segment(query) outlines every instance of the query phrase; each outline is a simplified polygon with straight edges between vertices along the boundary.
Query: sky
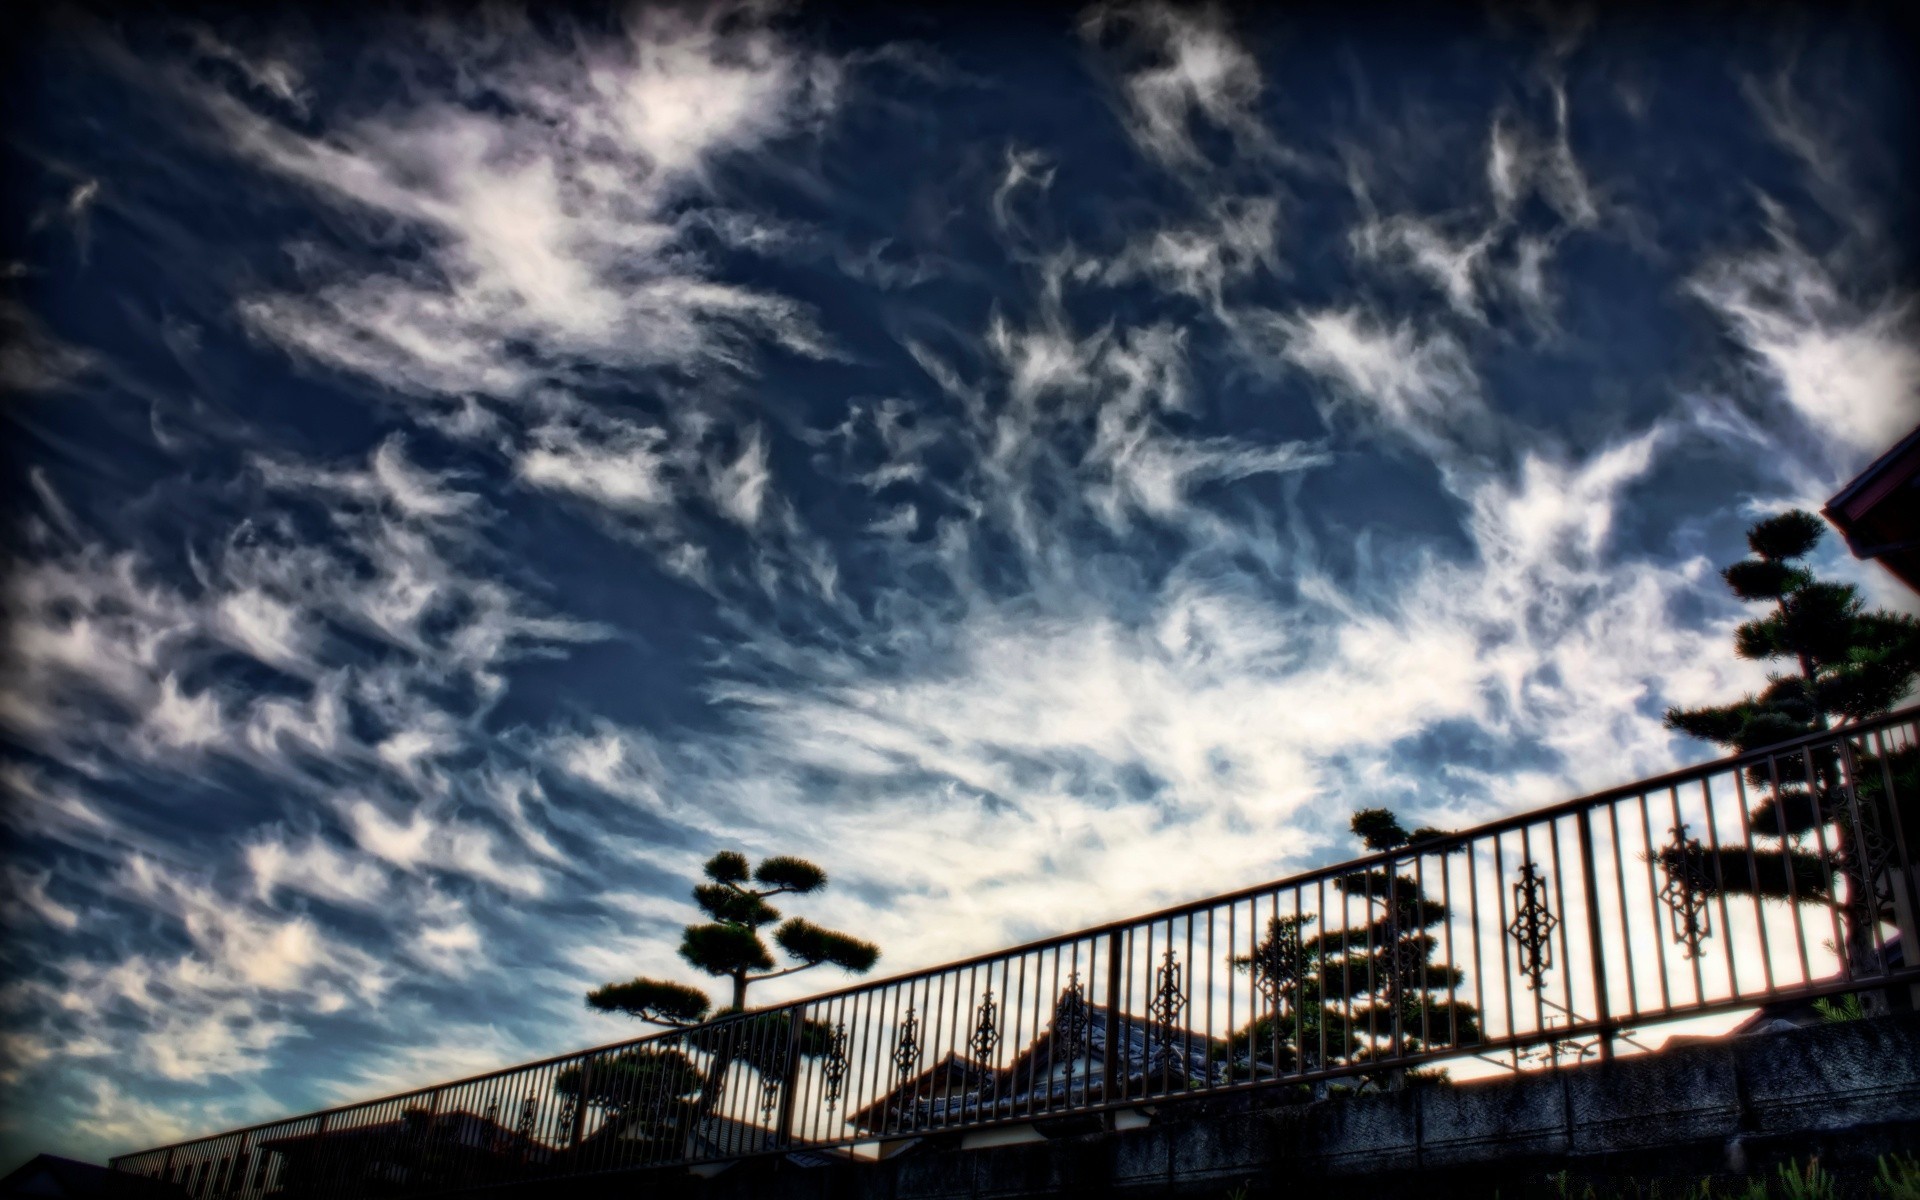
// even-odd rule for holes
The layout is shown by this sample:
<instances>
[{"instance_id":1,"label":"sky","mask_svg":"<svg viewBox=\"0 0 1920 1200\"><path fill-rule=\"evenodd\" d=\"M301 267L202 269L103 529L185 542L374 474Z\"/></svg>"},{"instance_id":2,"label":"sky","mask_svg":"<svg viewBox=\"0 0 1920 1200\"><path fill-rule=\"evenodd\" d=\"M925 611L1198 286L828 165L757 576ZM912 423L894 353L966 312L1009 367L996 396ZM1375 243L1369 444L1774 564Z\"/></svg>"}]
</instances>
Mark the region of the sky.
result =
<instances>
[{"instance_id":1,"label":"sky","mask_svg":"<svg viewBox=\"0 0 1920 1200\"><path fill-rule=\"evenodd\" d=\"M1758 515L1819 504L1920 420L1912 64L1878 15L1601 14L1517 7L1274 12L1136 3L882 12L735 4L464 13L53 8L13 50L4 159L4 657L0 683L0 1166L43 1150L91 1158L644 1033L581 1002L588 987L641 973L702 982L674 953L700 863L720 848L811 857L833 880L804 915L877 941L890 974L1353 857L1350 811L1385 804L1415 822L1462 826L1714 756L1661 726L1665 707L1728 700L1765 677L1730 651L1741 609L1716 578ZM1913 595L1828 537L1816 565L1910 612ZM761 1002L840 986L830 966L765 985Z\"/></svg>"}]
</instances>

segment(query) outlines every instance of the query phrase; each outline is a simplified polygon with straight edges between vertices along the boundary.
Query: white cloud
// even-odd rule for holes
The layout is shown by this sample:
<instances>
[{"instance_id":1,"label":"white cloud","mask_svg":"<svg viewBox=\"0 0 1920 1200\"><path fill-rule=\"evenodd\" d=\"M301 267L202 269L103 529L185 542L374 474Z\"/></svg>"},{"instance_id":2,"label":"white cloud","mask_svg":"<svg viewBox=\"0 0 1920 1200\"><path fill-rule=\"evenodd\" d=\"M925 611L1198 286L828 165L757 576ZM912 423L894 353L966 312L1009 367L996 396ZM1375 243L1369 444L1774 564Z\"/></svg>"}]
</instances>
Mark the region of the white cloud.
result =
<instances>
[{"instance_id":1,"label":"white cloud","mask_svg":"<svg viewBox=\"0 0 1920 1200\"><path fill-rule=\"evenodd\" d=\"M1356 252L1365 257L1399 262L1415 274L1423 277L1445 296L1449 305L1459 314L1476 319L1481 317L1478 276L1486 270L1486 259L1496 231L1489 230L1470 242L1452 239L1435 223L1404 216L1366 223L1352 233Z\"/></svg>"},{"instance_id":2,"label":"white cloud","mask_svg":"<svg viewBox=\"0 0 1920 1200\"><path fill-rule=\"evenodd\" d=\"M1712 308L1751 355L1759 374L1799 417L1830 440L1846 468L1857 469L1920 423L1920 350L1915 347L1914 299L1899 292L1864 300L1847 295L1833 275L1776 223L1771 248L1726 254L1710 262L1690 281L1690 291Z\"/></svg>"},{"instance_id":3,"label":"white cloud","mask_svg":"<svg viewBox=\"0 0 1920 1200\"><path fill-rule=\"evenodd\" d=\"M252 878L256 897L263 902L271 902L279 890L284 888L353 907L369 909L379 904L389 893L388 875L378 864L349 854L321 837L312 834L297 843L270 834L245 846L243 857Z\"/></svg>"},{"instance_id":4,"label":"white cloud","mask_svg":"<svg viewBox=\"0 0 1920 1200\"><path fill-rule=\"evenodd\" d=\"M1445 331L1423 336L1408 322L1387 325L1355 309L1339 309L1273 319L1283 356L1332 385L1332 400L1327 409L1353 411L1366 428L1407 440L1445 467L1459 454L1483 443L1494 421L1482 397L1478 379L1462 345Z\"/></svg>"},{"instance_id":5,"label":"white cloud","mask_svg":"<svg viewBox=\"0 0 1920 1200\"><path fill-rule=\"evenodd\" d=\"M643 512L665 508L674 496L665 476L667 465L662 449L666 437L661 430L628 424L618 429L614 442L589 437L583 430L567 425L547 425L535 431L532 445L520 455L517 466L520 477L536 487L576 494L614 509Z\"/></svg>"},{"instance_id":6,"label":"white cloud","mask_svg":"<svg viewBox=\"0 0 1920 1200\"><path fill-rule=\"evenodd\" d=\"M6 869L7 888L5 896L0 898L0 914L4 915L7 924L17 929L25 925L30 918L62 930L73 931L80 924L80 913L48 894L48 885L53 877L51 871L33 872L9 864Z\"/></svg>"},{"instance_id":7,"label":"white cloud","mask_svg":"<svg viewBox=\"0 0 1920 1200\"><path fill-rule=\"evenodd\" d=\"M342 814L353 837L363 850L410 873L431 870L467 876L517 895L538 896L546 891L546 881L541 871L527 864L513 861L494 834L482 827L417 808L401 819L389 815L374 803L361 798L346 805Z\"/></svg>"},{"instance_id":8,"label":"white cloud","mask_svg":"<svg viewBox=\"0 0 1920 1200\"><path fill-rule=\"evenodd\" d=\"M1270 147L1254 111L1262 86L1258 60L1228 30L1224 13L1217 8L1182 9L1163 3L1096 4L1082 20L1083 33L1096 41L1117 28L1124 36L1128 50L1152 60L1124 75L1120 86L1126 106L1127 132L1145 153L1171 169L1202 164L1207 158L1195 140L1195 124L1201 120L1230 134L1240 154Z\"/></svg>"},{"instance_id":9,"label":"white cloud","mask_svg":"<svg viewBox=\"0 0 1920 1200\"><path fill-rule=\"evenodd\" d=\"M1223 310L1223 295L1229 286L1278 268L1279 203L1269 196L1209 199L1204 217L1192 223L1166 226L1135 238L1099 272L1106 282L1124 282L1138 278L1148 279L1165 292L1190 297L1220 314ZM1080 268L1085 272L1099 264L1091 259Z\"/></svg>"},{"instance_id":10,"label":"white cloud","mask_svg":"<svg viewBox=\"0 0 1920 1200\"><path fill-rule=\"evenodd\" d=\"M72 384L97 364L97 355L63 341L46 329L41 321L25 308L8 298L0 298L0 395L26 396L57 391Z\"/></svg>"},{"instance_id":11,"label":"white cloud","mask_svg":"<svg viewBox=\"0 0 1920 1200\"><path fill-rule=\"evenodd\" d=\"M317 272L302 292L252 297L240 309L253 329L311 358L398 390L519 396L568 360L589 359L597 366L735 361L748 337L770 339L804 354L823 351L810 320L800 306L774 295L714 280L683 241L679 202L712 191L711 168L720 160L760 153L781 137L804 129L832 107L836 66L782 40L756 8L718 6L702 11L635 9L620 35L604 38L576 28L556 38L511 15L494 38L442 26L426 44L467 70L482 70L506 108L473 107L465 95L419 88L383 111L333 120L325 136L313 136L201 85L183 85L237 154L341 206L401 220L426 240L428 257L408 270L374 270L326 252L308 255Z\"/></svg>"}]
</instances>

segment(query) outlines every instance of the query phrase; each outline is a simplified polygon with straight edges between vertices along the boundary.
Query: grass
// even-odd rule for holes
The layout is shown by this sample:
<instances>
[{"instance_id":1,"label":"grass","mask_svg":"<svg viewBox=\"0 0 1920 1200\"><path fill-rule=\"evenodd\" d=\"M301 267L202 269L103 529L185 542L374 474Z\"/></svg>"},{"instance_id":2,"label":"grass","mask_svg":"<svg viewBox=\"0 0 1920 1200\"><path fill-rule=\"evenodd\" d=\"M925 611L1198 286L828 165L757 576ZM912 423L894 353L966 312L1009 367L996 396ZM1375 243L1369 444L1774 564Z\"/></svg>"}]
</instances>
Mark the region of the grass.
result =
<instances>
[{"instance_id":1,"label":"grass","mask_svg":"<svg viewBox=\"0 0 1920 1200\"><path fill-rule=\"evenodd\" d=\"M1920 1159L1899 1154L1879 1157L1875 1172L1864 1188L1846 1186L1816 1158L1779 1165L1771 1175L1761 1174L1728 1180L1703 1177L1694 1179L1607 1180L1602 1188L1589 1181L1576 1181L1565 1171L1548 1178L1556 1200L1784 1200L1845 1200L1850 1197L1869 1196L1877 1200L1920 1200Z\"/></svg>"},{"instance_id":2,"label":"grass","mask_svg":"<svg viewBox=\"0 0 1920 1200\"><path fill-rule=\"evenodd\" d=\"M1723 1177L1626 1179L1607 1179L1597 1186L1592 1180L1580 1180L1563 1171L1546 1179L1548 1194L1558 1200L1854 1200L1920 1200L1920 1158L1900 1154L1881 1156L1871 1178L1848 1185L1813 1158L1779 1165L1774 1172L1730 1179ZM1252 1190L1250 1181L1222 1192L1223 1200L1248 1200ZM1502 1200L1497 1190L1491 1200Z\"/></svg>"}]
</instances>

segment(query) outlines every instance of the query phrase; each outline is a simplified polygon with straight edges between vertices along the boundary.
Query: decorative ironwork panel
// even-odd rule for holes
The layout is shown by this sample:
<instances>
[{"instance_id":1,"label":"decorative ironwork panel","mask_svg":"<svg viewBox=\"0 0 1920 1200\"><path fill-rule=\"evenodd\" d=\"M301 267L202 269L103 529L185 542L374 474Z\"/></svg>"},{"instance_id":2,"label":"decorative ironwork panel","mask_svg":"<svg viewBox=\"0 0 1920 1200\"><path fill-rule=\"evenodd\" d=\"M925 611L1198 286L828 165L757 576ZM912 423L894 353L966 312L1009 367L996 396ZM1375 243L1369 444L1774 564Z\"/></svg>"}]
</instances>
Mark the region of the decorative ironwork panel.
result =
<instances>
[{"instance_id":1,"label":"decorative ironwork panel","mask_svg":"<svg viewBox=\"0 0 1920 1200\"><path fill-rule=\"evenodd\" d=\"M1519 880L1513 886L1515 918L1507 927L1507 934L1514 939L1517 970L1528 978L1527 988L1536 991L1544 990L1544 974L1553 967L1552 936L1560 924L1559 918L1553 913L1547 898L1549 881L1533 861L1522 865Z\"/></svg>"},{"instance_id":2,"label":"decorative ironwork panel","mask_svg":"<svg viewBox=\"0 0 1920 1200\"><path fill-rule=\"evenodd\" d=\"M1091 1053L1091 1025L1084 993L1076 970L1069 974L1069 982L1055 1006L1053 1024L1053 1058L1064 1065L1067 1087L1070 1092L1080 1060Z\"/></svg>"},{"instance_id":3,"label":"decorative ironwork panel","mask_svg":"<svg viewBox=\"0 0 1920 1200\"><path fill-rule=\"evenodd\" d=\"M828 1047L822 1062L825 1108L831 1113L841 1096L848 1069L848 1038L844 1022L837 1022L830 1037Z\"/></svg>"},{"instance_id":4,"label":"decorative ironwork panel","mask_svg":"<svg viewBox=\"0 0 1920 1200\"><path fill-rule=\"evenodd\" d=\"M1175 1026L1189 1003L1182 985L1183 968L1172 949L1168 947L1157 975L1157 986L1153 997L1148 1006L1148 1014L1158 1026L1169 1029Z\"/></svg>"},{"instance_id":5,"label":"decorative ironwork panel","mask_svg":"<svg viewBox=\"0 0 1920 1200\"><path fill-rule=\"evenodd\" d=\"M1674 942L1684 946L1683 957L1693 960L1702 956L1701 944L1712 935L1709 901L1712 884L1705 867L1705 851L1699 839L1686 837L1689 825L1683 822L1671 829L1673 840L1660 851L1659 860L1666 881L1659 894L1670 908L1670 923Z\"/></svg>"},{"instance_id":6,"label":"decorative ironwork panel","mask_svg":"<svg viewBox=\"0 0 1920 1200\"><path fill-rule=\"evenodd\" d=\"M915 1008L910 1005L907 1014L898 1031L896 1049L891 1057L898 1075L903 1082L918 1065L921 1051L917 1038L919 1028Z\"/></svg>"},{"instance_id":7,"label":"decorative ironwork panel","mask_svg":"<svg viewBox=\"0 0 1920 1200\"><path fill-rule=\"evenodd\" d=\"M990 988L978 1010L976 1024L968 1044L976 1062L989 1065L1003 1037L997 1027L997 1008L993 999L993 992Z\"/></svg>"}]
</instances>

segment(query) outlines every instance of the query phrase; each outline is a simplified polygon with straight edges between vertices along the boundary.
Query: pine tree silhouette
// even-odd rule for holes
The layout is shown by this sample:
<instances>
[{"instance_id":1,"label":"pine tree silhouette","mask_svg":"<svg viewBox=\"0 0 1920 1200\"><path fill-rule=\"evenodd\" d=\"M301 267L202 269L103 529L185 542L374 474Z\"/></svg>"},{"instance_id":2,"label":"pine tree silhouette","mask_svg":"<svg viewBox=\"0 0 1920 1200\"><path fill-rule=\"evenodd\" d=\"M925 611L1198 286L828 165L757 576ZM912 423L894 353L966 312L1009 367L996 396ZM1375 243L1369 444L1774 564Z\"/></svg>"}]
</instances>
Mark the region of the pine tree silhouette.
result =
<instances>
[{"instance_id":1,"label":"pine tree silhouette","mask_svg":"<svg viewBox=\"0 0 1920 1200\"><path fill-rule=\"evenodd\" d=\"M1440 942L1430 931L1448 919L1447 906L1424 895L1418 875L1403 874L1396 864L1337 876L1334 884L1349 900L1363 905L1360 922L1313 935L1313 915L1270 918L1264 939L1247 955L1232 958L1233 967L1250 974L1268 1009L1234 1034L1235 1058L1279 1072L1305 1070L1479 1041L1477 1009L1451 996L1463 977L1457 966L1433 961ZM1429 827L1408 832L1388 809L1367 809L1354 812L1350 828L1374 852L1415 848L1447 834Z\"/></svg>"},{"instance_id":2,"label":"pine tree silhouette","mask_svg":"<svg viewBox=\"0 0 1920 1200\"><path fill-rule=\"evenodd\" d=\"M830 964L859 975L872 969L880 954L877 947L848 934L819 927L800 918L786 918L768 901L777 895L813 895L826 887L829 878L819 866L793 856L769 856L754 868L736 851L721 851L704 864L707 881L693 887L693 898L710 920L685 926L679 952L691 966L730 983L730 1006L714 1013L708 993L689 985L647 977L603 985L585 997L590 1008L621 1013L649 1023L686 1031L684 1044L710 1054L709 1067L696 1086L678 1091L659 1082L685 1083L678 1064L665 1059L636 1060L634 1068L653 1072L651 1095L666 1098L662 1111L631 1115L610 1108L604 1098L618 1093L599 1086L597 1074L579 1102L599 1105L610 1119L625 1119L644 1136L666 1137L713 1110L730 1066L737 1060L761 1078L768 1109L786 1077L791 1054L814 1057L826 1052L832 1032L816 1020L802 1023L797 1049L791 1044L792 1026L785 1013L773 1012L713 1028L708 1022L745 1013L749 985ZM761 930L777 923L772 936L790 963L778 967ZM563 1092L571 1097L582 1090L577 1076ZM676 1048L658 1053L678 1055L691 1069L691 1062Z\"/></svg>"},{"instance_id":3,"label":"pine tree silhouette","mask_svg":"<svg viewBox=\"0 0 1920 1200\"><path fill-rule=\"evenodd\" d=\"M1818 579L1802 564L1824 535L1823 523L1811 513L1792 509L1753 525L1746 536L1752 554L1721 572L1732 593L1745 602L1771 605L1770 611L1737 627L1734 649L1741 658L1791 663L1792 670L1770 675L1766 689L1726 705L1667 710L1666 726L1741 753L1883 714L1908 693L1920 671L1920 623L1905 615L1865 610L1855 586ZM1747 815L1751 833L1764 841L1751 851L1741 845L1713 852L1676 831L1674 843L1656 853L1662 866L1702 894L1733 893L1837 907L1844 923L1844 955L1853 973L1878 973L1875 924L1889 918L1892 899L1882 860L1896 817L1910 837L1917 828L1914 797L1920 790L1920 757L1911 747L1880 760L1855 754L1852 772L1835 746L1775 758L1748 770L1747 781L1760 800ZM1848 803L1849 791L1859 800L1857 818Z\"/></svg>"}]
</instances>

